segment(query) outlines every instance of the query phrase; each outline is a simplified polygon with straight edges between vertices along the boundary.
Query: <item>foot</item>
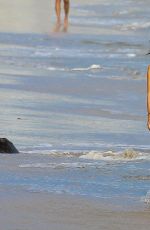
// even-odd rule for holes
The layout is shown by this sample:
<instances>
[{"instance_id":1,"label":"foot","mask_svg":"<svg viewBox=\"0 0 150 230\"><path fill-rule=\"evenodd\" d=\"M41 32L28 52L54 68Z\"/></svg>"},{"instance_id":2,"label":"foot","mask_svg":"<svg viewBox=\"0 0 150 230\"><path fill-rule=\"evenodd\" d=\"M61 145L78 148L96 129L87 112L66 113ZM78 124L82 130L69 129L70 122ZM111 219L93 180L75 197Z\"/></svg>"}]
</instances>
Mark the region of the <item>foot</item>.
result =
<instances>
[{"instance_id":1,"label":"foot","mask_svg":"<svg viewBox=\"0 0 150 230\"><path fill-rule=\"evenodd\" d=\"M64 21L64 25L63 32L67 32L68 28L68 18L65 18Z\"/></svg>"},{"instance_id":2,"label":"foot","mask_svg":"<svg viewBox=\"0 0 150 230\"><path fill-rule=\"evenodd\" d=\"M61 27L61 23L62 22L58 21L56 23L53 31L55 32L59 32Z\"/></svg>"}]
</instances>

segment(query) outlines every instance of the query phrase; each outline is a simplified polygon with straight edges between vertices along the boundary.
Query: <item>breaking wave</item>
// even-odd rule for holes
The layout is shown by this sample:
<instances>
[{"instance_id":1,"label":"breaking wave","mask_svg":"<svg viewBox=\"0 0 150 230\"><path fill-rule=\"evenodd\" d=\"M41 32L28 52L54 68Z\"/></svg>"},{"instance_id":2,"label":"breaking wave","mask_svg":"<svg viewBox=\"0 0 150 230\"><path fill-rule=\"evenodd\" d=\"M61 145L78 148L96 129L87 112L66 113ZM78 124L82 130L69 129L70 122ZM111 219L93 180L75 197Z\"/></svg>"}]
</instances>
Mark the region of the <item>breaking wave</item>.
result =
<instances>
[{"instance_id":1,"label":"breaking wave","mask_svg":"<svg viewBox=\"0 0 150 230\"><path fill-rule=\"evenodd\" d=\"M79 157L83 159L100 160L117 161L130 161L139 160L143 160L147 159L150 160L150 155L147 153L141 153L136 151L132 149L126 149L125 151L121 152L115 152L111 151L103 152L98 152L92 151L84 155L83 155Z\"/></svg>"},{"instance_id":2,"label":"breaking wave","mask_svg":"<svg viewBox=\"0 0 150 230\"><path fill-rule=\"evenodd\" d=\"M48 155L52 157L59 157L72 158L76 158L88 160L99 161L129 161L146 160L150 160L150 154L147 152L142 152L136 151L133 149L126 149L122 151L111 151L113 150L105 151L80 151L76 150L76 151L50 150L47 148L46 147L43 151L42 149L43 148L39 146L36 150L23 151L24 153L46 155Z\"/></svg>"}]
</instances>

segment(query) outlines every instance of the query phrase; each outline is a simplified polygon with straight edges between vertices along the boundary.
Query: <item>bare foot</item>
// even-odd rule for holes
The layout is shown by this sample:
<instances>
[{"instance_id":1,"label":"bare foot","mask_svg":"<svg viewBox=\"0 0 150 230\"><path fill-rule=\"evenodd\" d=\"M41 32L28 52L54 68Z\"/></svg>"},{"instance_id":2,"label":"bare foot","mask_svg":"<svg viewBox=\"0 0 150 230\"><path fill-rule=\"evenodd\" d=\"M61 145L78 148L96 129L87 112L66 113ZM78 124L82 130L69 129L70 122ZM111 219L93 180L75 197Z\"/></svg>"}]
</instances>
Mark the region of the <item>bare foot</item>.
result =
<instances>
[{"instance_id":1,"label":"bare foot","mask_svg":"<svg viewBox=\"0 0 150 230\"><path fill-rule=\"evenodd\" d=\"M61 22L59 21L57 21L53 30L55 32L59 32L61 27Z\"/></svg>"},{"instance_id":2,"label":"bare foot","mask_svg":"<svg viewBox=\"0 0 150 230\"><path fill-rule=\"evenodd\" d=\"M68 18L66 18L65 17L64 22L63 32L67 32L68 30Z\"/></svg>"}]
</instances>

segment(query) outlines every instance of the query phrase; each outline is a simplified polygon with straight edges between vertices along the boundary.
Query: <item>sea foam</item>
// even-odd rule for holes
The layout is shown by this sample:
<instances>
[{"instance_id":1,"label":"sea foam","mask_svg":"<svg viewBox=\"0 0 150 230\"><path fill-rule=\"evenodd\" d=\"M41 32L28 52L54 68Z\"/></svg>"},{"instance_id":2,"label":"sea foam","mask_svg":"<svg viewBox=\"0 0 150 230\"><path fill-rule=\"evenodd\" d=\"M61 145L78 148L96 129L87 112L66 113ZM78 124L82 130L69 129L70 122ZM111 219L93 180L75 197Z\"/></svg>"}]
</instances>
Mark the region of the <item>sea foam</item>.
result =
<instances>
[{"instance_id":1,"label":"sea foam","mask_svg":"<svg viewBox=\"0 0 150 230\"><path fill-rule=\"evenodd\" d=\"M80 156L80 158L85 159L96 160L100 160L117 161L129 161L140 160L149 159L150 161L150 157L149 154L137 152L135 150L131 149L127 149L122 152L117 152L109 151L103 152L91 151L88 153L84 155Z\"/></svg>"},{"instance_id":2,"label":"sea foam","mask_svg":"<svg viewBox=\"0 0 150 230\"><path fill-rule=\"evenodd\" d=\"M147 192L145 197L142 197L141 201L148 205L150 205L150 190Z\"/></svg>"},{"instance_id":3,"label":"sea foam","mask_svg":"<svg viewBox=\"0 0 150 230\"><path fill-rule=\"evenodd\" d=\"M82 68L81 67L77 68L73 68L72 71L84 71L93 70L97 70L102 69L102 66L94 64L88 67Z\"/></svg>"},{"instance_id":4,"label":"sea foam","mask_svg":"<svg viewBox=\"0 0 150 230\"><path fill-rule=\"evenodd\" d=\"M93 167L91 168L97 168L102 166L97 164L98 163L82 162L63 162L61 163L37 163L21 164L18 166L21 168L43 168L60 169L82 169L89 168Z\"/></svg>"}]
</instances>

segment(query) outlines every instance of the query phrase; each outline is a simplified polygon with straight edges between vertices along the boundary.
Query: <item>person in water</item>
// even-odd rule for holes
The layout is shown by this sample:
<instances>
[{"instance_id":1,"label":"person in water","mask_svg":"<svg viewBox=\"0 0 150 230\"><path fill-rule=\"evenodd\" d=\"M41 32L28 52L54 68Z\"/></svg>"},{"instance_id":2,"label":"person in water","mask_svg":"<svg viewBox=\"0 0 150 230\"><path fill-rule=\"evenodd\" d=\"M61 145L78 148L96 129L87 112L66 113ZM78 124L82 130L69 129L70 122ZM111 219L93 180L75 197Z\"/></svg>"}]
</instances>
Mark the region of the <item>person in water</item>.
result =
<instances>
[{"instance_id":1,"label":"person in water","mask_svg":"<svg viewBox=\"0 0 150 230\"><path fill-rule=\"evenodd\" d=\"M147 126L150 131L150 66L149 64L147 71Z\"/></svg>"},{"instance_id":2,"label":"person in water","mask_svg":"<svg viewBox=\"0 0 150 230\"><path fill-rule=\"evenodd\" d=\"M56 29L57 32L60 28L61 26L61 0L55 0L55 8L57 19L56 26L55 30ZM64 20L64 31L67 31L68 25L68 20L70 5L70 0L63 0L64 4L64 14L65 12Z\"/></svg>"}]
</instances>

